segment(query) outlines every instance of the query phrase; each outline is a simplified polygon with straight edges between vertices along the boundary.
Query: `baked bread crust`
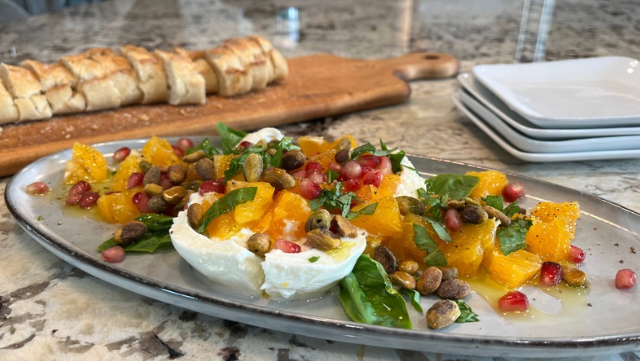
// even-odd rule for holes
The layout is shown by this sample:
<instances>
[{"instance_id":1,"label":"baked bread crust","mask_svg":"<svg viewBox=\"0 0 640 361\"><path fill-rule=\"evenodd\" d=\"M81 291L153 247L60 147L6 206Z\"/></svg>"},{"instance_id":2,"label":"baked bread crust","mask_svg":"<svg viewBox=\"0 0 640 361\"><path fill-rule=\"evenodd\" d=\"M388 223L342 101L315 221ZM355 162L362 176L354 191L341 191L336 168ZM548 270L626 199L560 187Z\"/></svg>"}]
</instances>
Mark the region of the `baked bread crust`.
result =
<instances>
[{"instance_id":1,"label":"baked bread crust","mask_svg":"<svg viewBox=\"0 0 640 361\"><path fill-rule=\"evenodd\" d=\"M189 104L203 104L206 102L205 81L202 75L197 72L195 64L188 55L171 52L157 50L153 53L162 59L169 84L170 92L169 103L174 105Z\"/></svg>"},{"instance_id":2,"label":"baked bread crust","mask_svg":"<svg viewBox=\"0 0 640 361\"><path fill-rule=\"evenodd\" d=\"M193 61L197 72L204 78L205 82L205 90L207 94L212 94L218 92L218 81L217 77L215 73L209 64L204 57L204 51L193 52L189 52L181 48L177 47L173 49L176 53L186 57L190 57Z\"/></svg>"},{"instance_id":3,"label":"baked bread crust","mask_svg":"<svg viewBox=\"0 0 640 361\"><path fill-rule=\"evenodd\" d=\"M46 98L54 115L81 112L86 110L86 101L83 95L78 92L74 92L72 88L76 85L77 80L65 66L59 63L51 64L42 63L32 60L26 60L21 63L21 66L32 71L38 78L45 92Z\"/></svg>"},{"instance_id":4,"label":"baked bread crust","mask_svg":"<svg viewBox=\"0 0 640 361\"><path fill-rule=\"evenodd\" d=\"M253 35L246 38L253 41L260 45L262 49L271 61L273 68L273 75L270 82L277 81L282 81L286 79L289 73L288 64L286 60L282 55L277 49L273 48L272 44L266 39L257 35Z\"/></svg>"},{"instance_id":5,"label":"baked bread crust","mask_svg":"<svg viewBox=\"0 0 640 361\"><path fill-rule=\"evenodd\" d=\"M166 102L169 98L169 91L167 79L162 60L142 48L131 45L125 45L120 48L120 51L132 65L138 77L138 87L142 94L142 104L149 104L161 102Z\"/></svg>"},{"instance_id":6,"label":"baked bread crust","mask_svg":"<svg viewBox=\"0 0 640 361\"><path fill-rule=\"evenodd\" d=\"M87 52L90 58L97 61L105 70L120 94L121 101L121 105L139 104L143 100L143 95L138 86L139 80L137 75L130 63L125 57L117 54L112 50L108 49L94 49Z\"/></svg>"},{"instance_id":7,"label":"baked bread crust","mask_svg":"<svg viewBox=\"0 0 640 361\"><path fill-rule=\"evenodd\" d=\"M258 90L266 88L272 74L267 64L265 53L260 45L248 39L229 39L224 42L224 46L232 50L239 58L244 68L250 75L252 79L252 90Z\"/></svg>"},{"instance_id":8,"label":"baked bread crust","mask_svg":"<svg viewBox=\"0 0 640 361\"><path fill-rule=\"evenodd\" d=\"M13 101L19 112L18 121L29 120L46 119L52 117L52 111L44 95L42 95L42 86L33 73L29 70L21 67L8 65L4 63L0 65L0 78L5 87L13 98Z\"/></svg>"},{"instance_id":9,"label":"baked bread crust","mask_svg":"<svg viewBox=\"0 0 640 361\"><path fill-rule=\"evenodd\" d=\"M76 88L86 99L86 111L106 109L117 107L121 105L121 98L120 93L110 77L106 69L97 61L91 58L90 55L104 49L95 49L82 54L64 57L59 61L68 68L74 76L78 77L78 82Z\"/></svg>"},{"instance_id":10,"label":"baked bread crust","mask_svg":"<svg viewBox=\"0 0 640 361\"><path fill-rule=\"evenodd\" d=\"M218 79L219 94L226 97L243 94L251 90L252 84L252 78L244 68L239 58L234 52L227 48L222 47L209 50L205 52L205 57L214 70Z\"/></svg>"},{"instance_id":11,"label":"baked bread crust","mask_svg":"<svg viewBox=\"0 0 640 361\"><path fill-rule=\"evenodd\" d=\"M13 99L11 95L6 89L0 80L0 124L11 123L19 120L19 114L18 109L15 105Z\"/></svg>"}]
</instances>

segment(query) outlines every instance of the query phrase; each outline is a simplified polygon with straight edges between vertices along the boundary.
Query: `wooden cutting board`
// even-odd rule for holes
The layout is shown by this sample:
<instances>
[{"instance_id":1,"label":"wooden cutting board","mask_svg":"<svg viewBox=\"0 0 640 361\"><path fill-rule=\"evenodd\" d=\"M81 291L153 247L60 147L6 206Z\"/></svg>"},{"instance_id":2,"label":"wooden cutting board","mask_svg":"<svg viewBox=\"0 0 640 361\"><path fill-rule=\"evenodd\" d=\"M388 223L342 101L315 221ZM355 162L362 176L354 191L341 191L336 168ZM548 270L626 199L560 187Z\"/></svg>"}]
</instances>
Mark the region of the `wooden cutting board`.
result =
<instances>
[{"instance_id":1,"label":"wooden cutting board","mask_svg":"<svg viewBox=\"0 0 640 361\"><path fill-rule=\"evenodd\" d=\"M409 98L411 90L406 81L418 79L433 79L451 77L457 73L459 65L457 60L449 54L420 52L395 58L379 60L348 59L326 54L319 54L289 59L290 75L286 82L267 87L267 89L232 98L209 96L206 104L201 106L183 106L177 107L166 104L147 106L132 106L111 110L67 116L57 116L49 120L28 122L5 126L0 136L0 176L12 175L27 164L43 156L72 147L74 142L93 143L152 136L214 134L217 122L221 121L234 128L247 130L279 125L401 103Z\"/></svg>"}]
</instances>

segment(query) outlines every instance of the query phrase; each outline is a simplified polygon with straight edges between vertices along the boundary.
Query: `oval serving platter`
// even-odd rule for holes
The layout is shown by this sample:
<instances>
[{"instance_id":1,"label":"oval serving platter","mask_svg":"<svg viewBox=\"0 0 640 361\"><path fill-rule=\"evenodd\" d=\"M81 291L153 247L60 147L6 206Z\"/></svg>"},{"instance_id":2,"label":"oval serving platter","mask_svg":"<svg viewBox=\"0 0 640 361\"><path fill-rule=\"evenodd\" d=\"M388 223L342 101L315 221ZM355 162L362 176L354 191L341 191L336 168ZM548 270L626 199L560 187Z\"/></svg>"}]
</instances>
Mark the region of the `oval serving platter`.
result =
<instances>
[{"instance_id":1,"label":"oval serving platter","mask_svg":"<svg viewBox=\"0 0 640 361\"><path fill-rule=\"evenodd\" d=\"M66 163L71 158L71 149L39 159L26 167L11 180L5 191L6 204L20 225L40 244L60 258L94 276L120 287L163 302L217 317L285 332L338 341L429 352L494 356L558 357L640 350L640 304L637 290L623 291L615 289L613 280L622 260L625 268L640 270L640 256L630 252L631 246L640 250L640 214L602 199L560 186L526 177L508 173L510 181L521 181L527 189L527 197L521 204L528 209L543 200L559 202L578 200L582 211L573 243L587 251L587 259L581 267L587 273L590 286L586 296L571 297L560 308L545 313L538 310L535 317L504 317L498 314L481 295L473 292L466 301L480 317L480 322L453 325L441 331L428 330L424 315L407 306L413 325L411 330L361 324L350 321L344 312L337 296L337 287L316 300L272 301L265 298L250 298L211 283L195 271L175 251L128 255L123 262L112 264L103 262L96 248L101 242L111 237L117 226L60 211L61 202L50 196L38 197L25 194L25 186L34 181L45 181L52 189L61 186ZM432 158L410 156L416 168L425 177L443 173L461 173L484 168ZM114 151L122 147L141 148L146 140L129 140L94 145L110 159ZM422 297L422 306L425 311L437 300L433 297ZM193 137L193 141L200 141L202 137Z\"/></svg>"}]
</instances>

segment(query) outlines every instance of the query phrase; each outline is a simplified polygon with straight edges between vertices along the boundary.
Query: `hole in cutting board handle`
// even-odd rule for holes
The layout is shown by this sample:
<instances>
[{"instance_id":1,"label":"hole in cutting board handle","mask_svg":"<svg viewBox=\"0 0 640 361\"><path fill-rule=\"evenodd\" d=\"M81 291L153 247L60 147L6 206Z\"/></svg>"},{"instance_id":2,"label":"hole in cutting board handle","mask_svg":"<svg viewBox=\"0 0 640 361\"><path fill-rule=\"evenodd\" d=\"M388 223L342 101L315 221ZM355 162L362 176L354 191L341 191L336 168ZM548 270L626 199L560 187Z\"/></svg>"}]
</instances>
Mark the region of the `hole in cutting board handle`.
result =
<instances>
[{"instance_id":1,"label":"hole in cutting board handle","mask_svg":"<svg viewBox=\"0 0 640 361\"><path fill-rule=\"evenodd\" d=\"M440 56L438 55L430 54L423 56L423 59L430 60L436 60L440 58Z\"/></svg>"}]
</instances>

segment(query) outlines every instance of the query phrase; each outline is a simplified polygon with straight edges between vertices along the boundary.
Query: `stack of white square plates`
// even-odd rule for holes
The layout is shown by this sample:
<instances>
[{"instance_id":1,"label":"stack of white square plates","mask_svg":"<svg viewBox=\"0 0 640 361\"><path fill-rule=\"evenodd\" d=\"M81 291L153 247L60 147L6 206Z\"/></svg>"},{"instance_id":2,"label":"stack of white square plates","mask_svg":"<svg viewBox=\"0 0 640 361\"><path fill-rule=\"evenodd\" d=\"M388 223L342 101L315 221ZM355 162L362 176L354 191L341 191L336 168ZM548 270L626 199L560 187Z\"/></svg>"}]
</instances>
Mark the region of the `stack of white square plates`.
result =
<instances>
[{"instance_id":1,"label":"stack of white square plates","mask_svg":"<svg viewBox=\"0 0 640 361\"><path fill-rule=\"evenodd\" d=\"M457 76L462 88L453 97L453 101L462 113L509 153L523 160L533 162L548 162L640 158L640 63L634 59L623 57L602 57L596 58L525 64L503 64L475 66L471 73L463 73Z\"/></svg>"}]
</instances>

